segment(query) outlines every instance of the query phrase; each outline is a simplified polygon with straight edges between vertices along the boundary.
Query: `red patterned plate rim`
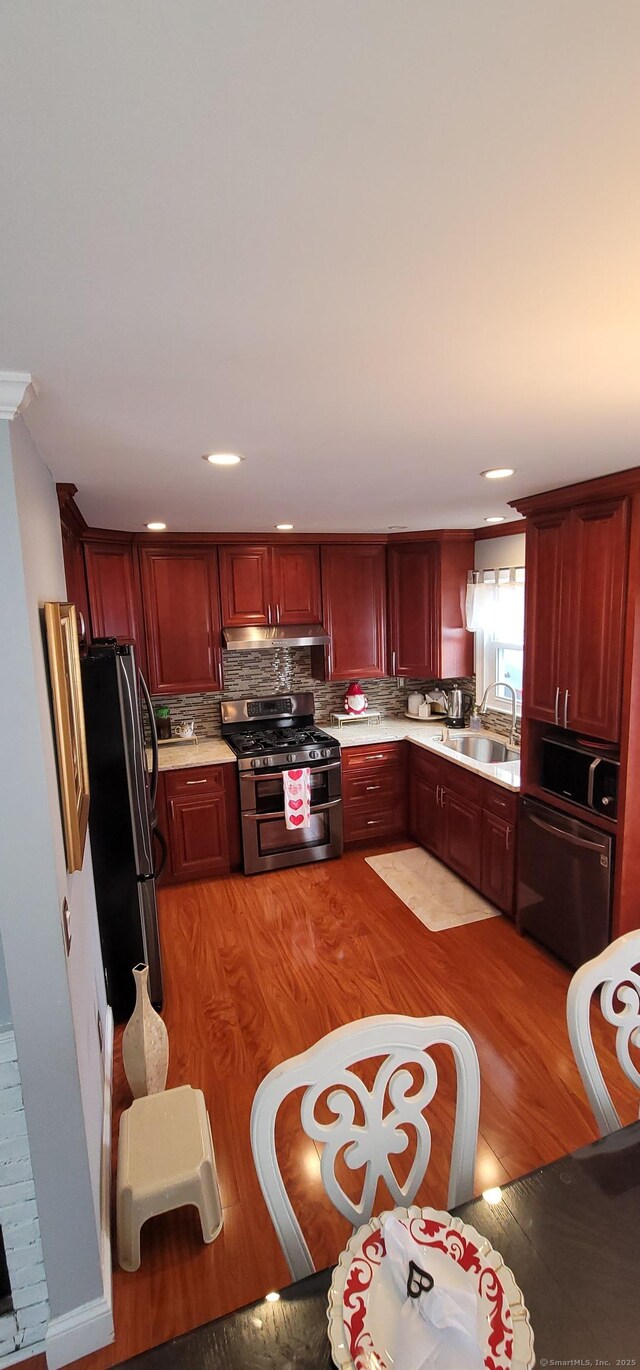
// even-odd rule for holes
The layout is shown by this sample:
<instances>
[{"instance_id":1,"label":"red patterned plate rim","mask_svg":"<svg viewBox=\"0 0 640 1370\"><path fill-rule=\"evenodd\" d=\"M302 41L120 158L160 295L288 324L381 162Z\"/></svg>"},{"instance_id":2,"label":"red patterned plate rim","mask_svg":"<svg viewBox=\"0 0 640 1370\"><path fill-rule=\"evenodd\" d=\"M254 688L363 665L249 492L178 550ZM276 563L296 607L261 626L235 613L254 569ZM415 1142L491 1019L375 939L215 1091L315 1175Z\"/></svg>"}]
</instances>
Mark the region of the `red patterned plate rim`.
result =
<instances>
[{"instance_id":1,"label":"red patterned plate rim","mask_svg":"<svg viewBox=\"0 0 640 1370\"><path fill-rule=\"evenodd\" d=\"M483 1268L476 1271L480 1282L489 1278L489 1287L499 1291L494 1310L498 1316L491 1319L485 1370L531 1370L535 1365L533 1335L523 1297L512 1274L490 1242L473 1228L446 1212L413 1206L393 1210L394 1217L411 1224L428 1224L435 1241L436 1245L444 1241L443 1249L455 1259L462 1255L461 1265L466 1261ZM357 1347L364 1353L367 1349L366 1340L357 1335L365 1325L348 1327L344 1312L345 1291L350 1268L355 1258L359 1260L359 1285L362 1278L362 1268L372 1264L371 1279L384 1253L380 1251L380 1241L374 1238L390 1212L385 1212L353 1233L335 1268L328 1303L328 1331L334 1363L343 1370L358 1370L367 1362L357 1353ZM362 1255L362 1248L369 1241L368 1259ZM494 1356L489 1343L492 1336L498 1355ZM352 1346L356 1351L355 1365L352 1357Z\"/></svg>"}]
</instances>

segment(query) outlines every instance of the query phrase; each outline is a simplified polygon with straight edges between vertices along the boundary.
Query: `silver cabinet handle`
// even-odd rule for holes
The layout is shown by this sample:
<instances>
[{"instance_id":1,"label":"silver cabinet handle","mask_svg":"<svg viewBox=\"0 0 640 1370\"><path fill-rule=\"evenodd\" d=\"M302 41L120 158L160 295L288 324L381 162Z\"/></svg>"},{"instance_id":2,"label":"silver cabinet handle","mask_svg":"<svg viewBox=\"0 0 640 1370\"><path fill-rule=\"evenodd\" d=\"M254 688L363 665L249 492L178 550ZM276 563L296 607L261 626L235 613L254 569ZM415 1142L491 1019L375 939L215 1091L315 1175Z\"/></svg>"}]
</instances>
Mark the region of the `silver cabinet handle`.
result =
<instances>
[{"instance_id":1,"label":"silver cabinet handle","mask_svg":"<svg viewBox=\"0 0 640 1370\"><path fill-rule=\"evenodd\" d=\"M276 603L275 608L275 612L276 624L279 625L280 623L280 605Z\"/></svg>"},{"instance_id":2,"label":"silver cabinet handle","mask_svg":"<svg viewBox=\"0 0 640 1370\"><path fill-rule=\"evenodd\" d=\"M186 780L186 785L197 785L206 784L208 779L207 777L195 780Z\"/></svg>"},{"instance_id":3,"label":"silver cabinet handle","mask_svg":"<svg viewBox=\"0 0 640 1370\"><path fill-rule=\"evenodd\" d=\"M555 723L557 727L559 724L559 703L560 689L559 684L556 688L555 701Z\"/></svg>"},{"instance_id":4,"label":"silver cabinet handle","mask_svg":"<svg viewBox=\"0 0 640 1370\"><path fill-rule=\"evenodd\" d=\"M569 692L567 689L565 692L564 707L564 728L567 729L568 727L568 710Z\"/></svg>"},{"instance_id":5,"label":"silver cabinet handle","mask_svg":"<svg viewBox=\"0 0 640 1370\"><path fill-rule=\"evenodd\" d=\"M367 791L375 791L380 789L381 788L379 784L375 785L367 785L366 788Z\"/></svg>"},{"instance_id":6,"label":"silver cabinet handle","mask_svg":"<svg viewBox=\"0 0 640 1370\"><path fill-rule=\"evenodd\" d=\"M86 637L86 628L85 623L84 616L82 612L79 608L76 608L77 618L80 630L79 634L80 638L84 640Z\"/></svg>"},{"instance_id":7,"label":"silver cabinet handle","mask_svg":"<svg viewBox=\"0 0 640 1370\"><path fill-rule=\"evenodd\" d=\"M510 840L511 828L507 826L506 833L506 850L509 851L510 847Z\"/></svg>"},{"instance_id":8,"label":"silver cabinet handle","mask_svg":"<svg viewBox=\"0 0 640 1370\"><path fill-rule=\"evenodd\" d=\"M267 614L268 624L271 625L272 623L272 608L271 604L267 604Z\"/></svg>"},{"instance_id":9,"label":"silver cabinet handle","mask_svg":"<svg viewBox=\"0 0 640 1370\"><path fill-rule=\"evenodd\" d=\"M384 820L380 819L374 819L370 820L367 820L366 826L371 826L379 824L379 823Z\"/></svg>"},{"instance_id":10,"label":"silver cabinet handle","mask_svg":"<svg viewBox=\"0 0 640 1370\"><path fill-rule=\"evenodd\" d=\"M394 648L392 651L392 676L396 676L396 652Z\"/></svg>"},{"instance_id":11,"label":"silver cabinet handle","mask_svg":"<svg viewBox=\"0 0 640 1370\"><path fill-rule=\"evenodd\" d=\"M446 791L444 786L442 786L441 789L441 798L440 802L442 807L444 808L444 804Z\"/></svg>"}]
</instances>

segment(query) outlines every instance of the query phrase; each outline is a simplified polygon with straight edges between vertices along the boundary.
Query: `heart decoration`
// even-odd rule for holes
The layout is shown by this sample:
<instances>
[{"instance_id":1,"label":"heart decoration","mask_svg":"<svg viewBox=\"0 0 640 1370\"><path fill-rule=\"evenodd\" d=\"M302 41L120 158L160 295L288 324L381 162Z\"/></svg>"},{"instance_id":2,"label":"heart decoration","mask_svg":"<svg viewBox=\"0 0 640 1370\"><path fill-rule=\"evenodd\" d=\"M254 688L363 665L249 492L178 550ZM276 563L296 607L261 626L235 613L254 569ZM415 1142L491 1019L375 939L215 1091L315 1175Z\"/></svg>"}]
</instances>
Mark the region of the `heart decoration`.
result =
<instances>
[{"instance_id":1,"label":"heart decoration","mask_svg":"<svg viewBox=\"0 0 640 1370\"><path fill-rule=\"evenodd\" d=\"M296 781L301 779L302 775L302 769L294 770L289 771L289 776L291 780Z\"/></svg>"},{"instance_id":2,"label":"heart decoration","mask_svg":"<svg viewBox=\"0 0 640 1370\"><path fill-rule=\"evenodd\" d=\"M303 804L302 798L297 800L290 800L289 805L290 809L294 810L298 810L302 808Z\"/></svg>"},{"instance_id":3,"label":"heart decoration","mask_svg":"<svg viewBox=\"0 0 640 1370\"><path fill-rule=\"evenodd\" d=\"M304 816L301 814L292 814L290 818L291 825L297 826L301 825L304 820Z\"/></svg>"}]
</instances>

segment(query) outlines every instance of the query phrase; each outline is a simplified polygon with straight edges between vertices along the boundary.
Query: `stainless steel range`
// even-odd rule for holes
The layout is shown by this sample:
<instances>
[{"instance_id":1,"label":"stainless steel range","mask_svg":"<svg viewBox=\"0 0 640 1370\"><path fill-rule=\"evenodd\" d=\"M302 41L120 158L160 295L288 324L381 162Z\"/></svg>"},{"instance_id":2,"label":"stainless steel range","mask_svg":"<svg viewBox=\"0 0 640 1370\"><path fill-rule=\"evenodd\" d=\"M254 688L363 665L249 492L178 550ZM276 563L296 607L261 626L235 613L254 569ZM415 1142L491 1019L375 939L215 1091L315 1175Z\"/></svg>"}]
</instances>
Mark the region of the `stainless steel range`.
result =
<instances>
[{"instance_id":1,"label":"stainless steel range","mask_svg":"<svg viewBox=\"0 0 640 1370\"><path fill-rule=\"evenodd\" d=\"M245 874L251 874L341 856L343 849L342 799L340 748L338 741L314 725L314 694L305 692L258 699L224 701L221 706L222 735L238 756L240 802ZM310 826L290 831L285 826L283 771L296 766L309 767L311 791Z\"/></svg>"}]
</instances>

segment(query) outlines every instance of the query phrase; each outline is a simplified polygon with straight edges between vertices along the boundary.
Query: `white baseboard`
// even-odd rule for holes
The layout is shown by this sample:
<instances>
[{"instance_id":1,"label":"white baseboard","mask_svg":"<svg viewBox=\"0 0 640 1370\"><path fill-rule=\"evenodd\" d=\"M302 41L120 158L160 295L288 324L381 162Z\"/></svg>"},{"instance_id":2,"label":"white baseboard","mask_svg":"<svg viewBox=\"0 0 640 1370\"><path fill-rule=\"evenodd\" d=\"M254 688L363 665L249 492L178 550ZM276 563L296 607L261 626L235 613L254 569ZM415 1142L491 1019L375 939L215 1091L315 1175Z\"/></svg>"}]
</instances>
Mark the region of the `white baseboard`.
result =
<instances>
[{"instance_id":1,"label":"white baseboard","mask_svg":"<svg viewBox=\"0 0 640 1370\"><path fill-rule=\"evenodd\" d=\"M108 1007L105 1017L103 1054L104 1072L100 1212L101 1228L100 1237L103 1290L102 1296L59 1317L50 1320L46 1336L45 1350L49 1370L58 1370L77 1359L100 1349L114 1340L114 1330L112 1304L112 1275L110 1213L112 1122L112 1085L114 1026L112 1010Z\"/></svg>"},{"instance_id":2,"label":"white baseboard","mask_svg":"<svg viewBox=\"0 0 640 1370\"><path fill-rule=\"evenodd\" d=\"M50 1321L46 1336L46 1357L49 1370L59 1370L74 1360L98 1350L111 1342L114 1336L111 1299L98 1298Z\"/></svg>"}]
</instances>

